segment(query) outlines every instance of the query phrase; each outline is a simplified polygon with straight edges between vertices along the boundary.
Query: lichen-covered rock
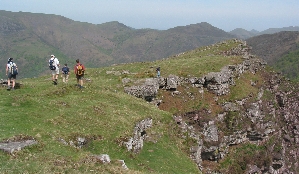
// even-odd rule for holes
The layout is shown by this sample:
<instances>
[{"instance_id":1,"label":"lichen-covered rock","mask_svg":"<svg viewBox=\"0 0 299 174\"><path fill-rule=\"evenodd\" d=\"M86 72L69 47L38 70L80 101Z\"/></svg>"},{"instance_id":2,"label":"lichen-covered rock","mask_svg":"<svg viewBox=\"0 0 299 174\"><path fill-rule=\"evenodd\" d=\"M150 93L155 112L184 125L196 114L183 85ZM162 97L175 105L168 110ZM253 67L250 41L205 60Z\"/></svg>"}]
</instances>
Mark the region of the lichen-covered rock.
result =
<instances>
[{"instance_id":1,"label":"lichen-covered rock","mask_svg":"<svg viewBox=\"0 0 299 174\"><path fill-rule=\"evenodd\" d=\"M145 139L147 134L146 133L146 129L150 128L152 125L152 119L150 118L146 119L145 119L137 123L136 124L134 128L133 135L132 137L128 138L128 141L124 142L124 144L126 147L128 151L133 151L134 153L138 153L143 147L143 143Z\"/></svg>"},{"instance_id":2,"label":"lichen-covered rock","mask_svg":"<svg viewBox=\"0 0 299 174\"><path fill-rule=\"evenodd\" d=\"M164 88L168 90L176 90L178 85L179 85L179 77L174 75L169 75L168 79L167 77L166 80L166 84Z\"/></svg>"},{"instance_id":3,"label":"lichen-covered rock","mask_svg":"<svg viewBox=\"0 0 299 174\"><path fill-rule=\"evenodd\" d=\"M142 98L148 101L152 101L155 97L157 94L159 88L159 84L158 79L154 78L149 78L151 79L146 79L145 83L141 85L136 86L126 87L124 89L125 93L132 95L138 98Z\"/></svg>"}]
</instances>

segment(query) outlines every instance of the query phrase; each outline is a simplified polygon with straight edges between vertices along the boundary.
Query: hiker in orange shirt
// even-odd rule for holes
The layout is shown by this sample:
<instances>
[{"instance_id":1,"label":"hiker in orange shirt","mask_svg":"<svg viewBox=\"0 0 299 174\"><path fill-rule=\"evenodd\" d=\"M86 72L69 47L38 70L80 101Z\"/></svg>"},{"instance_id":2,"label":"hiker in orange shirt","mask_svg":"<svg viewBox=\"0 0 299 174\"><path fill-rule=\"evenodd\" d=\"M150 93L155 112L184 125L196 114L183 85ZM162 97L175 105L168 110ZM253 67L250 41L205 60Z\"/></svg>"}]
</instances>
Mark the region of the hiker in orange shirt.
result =
<instances>
[{"instance_id":1,"label":"hiker in orange shirt","mask_svg":"<svg viewBox=\"0 0 299 174\"><path fill-rule=\"evenodd\" d=\"M77 86L80 88L84 88L83 85L83 81L85 70L85 69L84 65L80 63L80 62L78 58L76 61L76 64L74 68L74 72L76 76L77 82Z\"/></svg>"}]
</instances>

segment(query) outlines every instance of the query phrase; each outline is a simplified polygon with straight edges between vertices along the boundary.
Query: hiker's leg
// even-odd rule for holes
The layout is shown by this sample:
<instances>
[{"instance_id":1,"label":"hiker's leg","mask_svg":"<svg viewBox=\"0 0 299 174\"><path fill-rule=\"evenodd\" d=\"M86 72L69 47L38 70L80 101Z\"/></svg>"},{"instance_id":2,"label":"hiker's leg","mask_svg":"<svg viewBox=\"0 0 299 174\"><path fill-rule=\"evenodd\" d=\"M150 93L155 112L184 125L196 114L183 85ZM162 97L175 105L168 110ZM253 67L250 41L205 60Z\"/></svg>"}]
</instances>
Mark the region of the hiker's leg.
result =
<instances>
[{"instance_id":1,"label":"hiker's leg","mask_svg":"<svg viewBox=\"0 0 299 174\"><path fill-rule=\"evenodd\" d=\"M56 80L55 79L55 72L56 71L52 70L52 81Z\"/></svg>"},{"instance_id":2,"label":"hiker's leg","mask_svg":"<svg viewBox=\"0 0 299 174\"><path fill-rule=\"evenodd\" d=\"M83 86L83 79L81 77L80 81L80 85Z\"/></svg>"},{"instance_id":3,"label":"hiker's leg","mask_svg":"<svg viewBox=\"0 0 299 174\"><path fill-rule=\"evenodd\" d=\"M68 81L68 79L69 75L67 74L65 78L66 84Z\"/></svg>"},{"instance_id":4,"label":"hiker's leg","mask_svg":"<svg viewBox=\"0 0 299 174\"><path fill-rule=\"evenodd\" d=\"M83 86L84 80L83 82L84 78L84 73L81 77L81 84L82 88Z\"/></svg>"},{"instance_id":5,"label":"hiker's leg","mask_svg":"<svg viewBox=\"0 0 299 174\"><path fill-rule=\"evenodd\" d=\"M13 77L11 81L12 81L12 87L14 90L15 84L15 79Z\"/></svg>"},{"instance_id":6,"label":"hiker's leg","mask_svg":"<svg viewBox=\"0 0 299 174\"><path fill-rule=\"evenodd\" d=\"M56 74L55 79L57 82L59 74Z\"/></svg>"},{"instance_id":7,"label":"hiker's leg","mask_svg":"<svg viewBox=\"0 0 299 174\"><path fill-rule=\"evenodd\" d=\"M62 74L62 80L65 84L66 80L66 75L64 74Z\"/></svg>"},{"instance_id":8,"label":"hiker's leg","mask_svg":"<svg viewBox=\"0 0 299 174\"><path fill-rule=\"evenodd\" d=\"M57 82L59 74L59 68L56 68L55 73L55 81Z\"/></svg>"},{"instance_id":9,"label":"hiker's leg","mask_svg":"<svg viewBox=\"0 0 299 174\"><path fill-rule=\"evenodd\" d=\"M10 88L10 78L8 78L7 83L8 88Z\"/></svg>"}]
</instances>

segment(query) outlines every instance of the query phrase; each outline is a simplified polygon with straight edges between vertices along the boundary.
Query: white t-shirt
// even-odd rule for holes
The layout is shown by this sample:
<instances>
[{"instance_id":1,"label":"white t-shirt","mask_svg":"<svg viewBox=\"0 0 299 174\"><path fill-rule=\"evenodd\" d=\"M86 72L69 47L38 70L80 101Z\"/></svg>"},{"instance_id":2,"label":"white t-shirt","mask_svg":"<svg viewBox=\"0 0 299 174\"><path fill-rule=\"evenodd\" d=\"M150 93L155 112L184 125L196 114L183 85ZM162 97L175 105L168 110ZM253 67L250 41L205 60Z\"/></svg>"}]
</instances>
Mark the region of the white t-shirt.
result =
<instances>
[{"instance_id":1,"label":"white t-shirt","mask_svg":"<svg viewBox=\"0 0 299 174\"><path fill-rule=\"evenodd\" d=\"M16 66L16 64L11 62L7 64L9 74L10 72L11 74L11 68L12 66Z\"/></svg>"},{"instance_id":2,"label":"white t-shirt","mask_svg":"<svg viewBox=\"0 0 299 174\"><path fill-rule=\"evenodd\" d=\"M60 68L58 67L59 63L59 60L55 57L56 58L52 58L49 60L54 60L53 63L53 64L56 68L56 69Z\"/></svg>"}]
</instances>

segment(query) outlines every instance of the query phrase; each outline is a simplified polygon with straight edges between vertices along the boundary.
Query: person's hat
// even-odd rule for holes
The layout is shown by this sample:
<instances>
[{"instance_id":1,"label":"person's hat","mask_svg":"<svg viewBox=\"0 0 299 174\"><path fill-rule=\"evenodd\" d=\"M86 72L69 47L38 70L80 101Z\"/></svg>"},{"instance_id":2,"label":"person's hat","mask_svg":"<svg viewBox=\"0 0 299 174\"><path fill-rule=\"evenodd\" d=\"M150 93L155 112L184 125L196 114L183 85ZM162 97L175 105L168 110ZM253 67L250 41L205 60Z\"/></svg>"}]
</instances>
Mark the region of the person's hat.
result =
<instances>
[{"instance_id":1,"label":"person's hat","mask_svg":"<svg viewBox=\"0 0 299 174\"><path fill-rule=\"evenodd\" d=\"M8 60L9 62L13 60L13 58L8 58Z\"/></svg>"},{"instance_id":2,"label":"person's hat","mask_svg":"<svg viewBox=\"0 0 299 174\"><path fill-rule=\"evenodd\" d=\"M51 55L51 57L56 57L53 55Z\"/></svg>"}]
</instances>

